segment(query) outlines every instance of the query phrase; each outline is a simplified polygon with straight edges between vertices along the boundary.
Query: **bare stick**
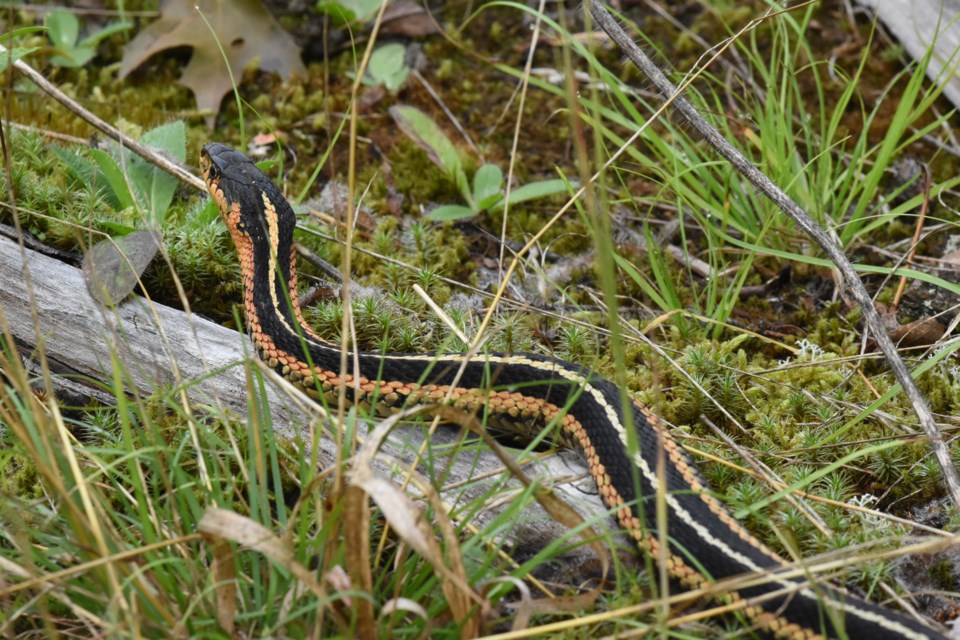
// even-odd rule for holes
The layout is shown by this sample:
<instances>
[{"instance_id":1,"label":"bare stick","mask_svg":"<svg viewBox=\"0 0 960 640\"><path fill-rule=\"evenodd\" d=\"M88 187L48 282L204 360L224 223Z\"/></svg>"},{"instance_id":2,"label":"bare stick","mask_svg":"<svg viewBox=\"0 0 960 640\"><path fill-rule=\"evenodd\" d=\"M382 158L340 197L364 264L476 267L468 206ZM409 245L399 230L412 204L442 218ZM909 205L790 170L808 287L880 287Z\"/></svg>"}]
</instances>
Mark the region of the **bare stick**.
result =
<instances>
[{"instance_id":1,"label":"bare stick","mask_svg":"<svg viewBox=\"0 0 960 640\"><path fill-rule=\"evenodd\" d=\"M817 243L836 266L846 287L861 307L867 329L871 332L912 405L941 468L946 485L954 505L960 508L960 480L948 449L929 408L884 328L879 315L865 287L840 246L797 204L767 177L700 115L690 102L678 94L678 90L632 40L603 6L595 0L590 0L589 5L593 18L635 65L649 78L695 130L699 132L710 145L750 182L793 220L811 239Z\"/></svg>"},{"instance_id":2,"label":"bare stick","mask_svg":"<svg viewBox=\"0 0 960 640\"><path fill-rule=\"evenodd\" d=\"M89 123L97 129L157 167L203 192L207 190L200 179L159 153L126 136L120 131L85 108L68 96L47 80L39 73L22 60L17 60L12 64L16 69L26 76L37 86L79 117ZM9 51L0 44L0 54L10 55Z\"/></svg>"}]
</instances>

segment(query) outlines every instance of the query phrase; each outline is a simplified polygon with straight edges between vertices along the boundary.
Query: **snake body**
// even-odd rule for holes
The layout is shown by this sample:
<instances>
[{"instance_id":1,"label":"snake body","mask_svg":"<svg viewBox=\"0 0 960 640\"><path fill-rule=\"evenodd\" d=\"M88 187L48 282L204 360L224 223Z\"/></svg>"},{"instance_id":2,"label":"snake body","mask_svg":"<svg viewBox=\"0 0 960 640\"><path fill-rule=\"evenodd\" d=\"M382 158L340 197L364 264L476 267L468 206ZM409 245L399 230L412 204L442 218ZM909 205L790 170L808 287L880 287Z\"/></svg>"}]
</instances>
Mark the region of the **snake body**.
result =
<instances>
[{"instance_id":1,"label":"snake body","mask_svg":"<svg viewBox=\"0 0 960 640\"><path fill-rule=\"evenodd\" d=\"M765 634L787 638L944 638L940 633L893 611L866 602L838 588L779 575L788 564L744 529L711 493L694 464L657 417L636 403L623 403L619 388L580 366L544 356L519 354L408 354L354 353L347 360L360 368L341 373L341 347L320 340L303 320L298 303L293 235L296 215L277 187L245 155L224 144L205 144L200 158L204 179L235 244L243 274L246 323L259 358L317 401L335 402L341 381L345 383L348 402L388 412L420 403L446 402L467 411L483 413L492 424L525 424L527 432L557 420L564 439L582 452L602 499L641 551L664 563L672 579L687 590L707 587L718 580L746 574L766 575L766 579L721 595L722 602L740 604L744 615ZM657 495L666 502L666 522L657 522ZM666 530L666 542L656 535Z\"/></svg>"}]
</instances>

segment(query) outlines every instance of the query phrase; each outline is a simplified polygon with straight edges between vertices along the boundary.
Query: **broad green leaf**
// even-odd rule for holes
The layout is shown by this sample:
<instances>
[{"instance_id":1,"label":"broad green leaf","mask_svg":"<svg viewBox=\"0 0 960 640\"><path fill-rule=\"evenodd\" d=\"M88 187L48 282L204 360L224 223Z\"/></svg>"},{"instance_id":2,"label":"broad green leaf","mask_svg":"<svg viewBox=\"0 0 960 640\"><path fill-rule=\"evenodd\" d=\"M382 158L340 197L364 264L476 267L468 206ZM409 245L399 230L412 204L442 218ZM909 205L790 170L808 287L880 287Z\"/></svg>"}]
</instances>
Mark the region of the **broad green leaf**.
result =
<instances>
[{"instance_id":1,"label":"broad green leaf","mask_svg":"<svg viewBox=\"0 0 960 640\"><path fill-rule=\"evenodd\" d=\"M363 82L370 85L381 85L393 93L400 88L408 76L410 71L405 62L405 47L397 42L378 47L371 56Z\"/></svg>"},{"instance_id":2,"label":"broad green leaf","mask_svg":"<svg viewBox=\"0 0 960 640\"><path fill-rule=\"evenodd\" d=\"M80 41L79 46L94 47L102 40L112 35L129 29L133 26L131 22L123 21L109 24L101 29Z\"/></svg>"},{"instance_id":3,"label":"broad green leaf","mask_svg":"<svg viewBox=\"0 0 960 640\"><path fill-rule=\"evenodd\" d=\"M178 184L177 179L160 169L142 159L131 154L128 161L127 168L134 189L148 212L151 224L159 226L165 217L171 203ZM142 143L152 148L161 150L182 163L186 158L185 129L183 121L175 121L146 132L141 138Z\"/></svg>"},{"instance_id":4,"label":"broad green leaf","mask_svg":"<svg viewBox=\"0 0 960 640\"><path fill-rule=\"evenodd\" d=\"M426 152L432 161L453 179L458 180L457 172L462 170L459 154L451 141L431 118L415 107L404 105L395 105L389 109L389 113L400 128L406 135Z\"/></svg>"},{"instance_id":5,"label":"broad green leaf","mask_svg":"<svg viewBox=\"0 0 960 640\"><path fill-rule=\"evenodd\" d=\"M498 165L488 163L480 167L474 175L473 197L475 202L475 207L479 210L483 210L488 209L497 203L501 198L501 191L503 184L503 176L502 171Z\"/></svg>"},{"instance_id":6,"label":"broad green leaf","mask_svg":"<svg viewBox=\"0 0 960 640\"><path fill-rule=\"evenodd\" d=\"M37 50L39 47L23 48L18 48L17 47L0 52L0 72L4 72L11 63Z\"/></svg>"},{"instance_id":7,"label":"broad green leaf","mask_svg":"<svg viewBox=\"0 0 960 640\"><path fill-rule=\"evenodd\" d=\"M56 66L76 68L83 66L93 58L96 52L94 48L87 46L78 46L67 49L65 48L58 48L58 54L51 56L50 63Z\"/></svg>"},{"instance_id":8,"label":"broad green leaf","mask_svg":"<svg viewBox=\"0 0 960 640\"><path fill-rule=\"evenodd\" d=\"M79 33L79 21L73 13L58 9L51 12L48 16L46 22L48 28L51 41L56 48L66 51L73 49L77 42Z\"/></svg>"},{"instance_id":9,"label":"broad green leaf","mask_svg":"<svg viewBox=\"0 0 960 640\"><path fill-rule=\"evenodd\" d=\"M352 22L365 20L372 17L380 6L382 0L319 0L316 6L317 10L328 15L341 25Z\"/></svg>"},{"instance_id":10,"label":"broad green leaf","mask_svg":"<svg viewBox=\"0 0 960 640\"><path fill-rule=\"evenodd\" d=\"M185 126L183 121L178 120L156 127L144 133L140 141L145 145L165 151L182 163L186 160L186 149Z\"/></svg>"},{"instance_id":11,"label":"broad green leaf","mask_svg":"<svg viewBox=\"0 0 960 640\"><path fill-rule=\"evenodd\" d=\"M526 184L511 191L508 198L511 205L527 201L563 193L567 193L569 188L577 188L577 183L569 183L561 179L552 179ZM502 207L502 203L498 206Z\"/></svg>"},{"instance_id":12,"label":"broad green leaf","mask_svg":"<svg viewBox=\"0 0 960 640\"><path fill-rule=\"evenodd\" d=\"M108 239L95 244L84 257L82 268L86 285L91 295L102 304L110 306L120 303L135 287L140 276L156 254L159 244L159 235L151 231L136 231L128 235L113 239Z\"/></svg>"},{"instance_id":13,"label":"broad green leaf","mask_svg":"<svg viewBox=\"0 0 960 640\"><path fill-rule=\"evenodd\" d=\"M475 216L476 212L471 208L461 205L448 204L439 206L428 213L427 217L436 221L452 221L466 219Z\"/></svg>"},{"instance_id":14,"label":"broad green leaf","mask_svg":"<svg viewBox=\"0 0 960 640\"><path fill-rule=\"evenodd\" d=\"M99 169L94 179L104 179L109 190L108 196L112 200L111 204L116 204L118 209L124 209L136 206L135 202L126 179L120 167L112 156L100 149L91 149L90 153Z\"/></svg>"}]
</instances>

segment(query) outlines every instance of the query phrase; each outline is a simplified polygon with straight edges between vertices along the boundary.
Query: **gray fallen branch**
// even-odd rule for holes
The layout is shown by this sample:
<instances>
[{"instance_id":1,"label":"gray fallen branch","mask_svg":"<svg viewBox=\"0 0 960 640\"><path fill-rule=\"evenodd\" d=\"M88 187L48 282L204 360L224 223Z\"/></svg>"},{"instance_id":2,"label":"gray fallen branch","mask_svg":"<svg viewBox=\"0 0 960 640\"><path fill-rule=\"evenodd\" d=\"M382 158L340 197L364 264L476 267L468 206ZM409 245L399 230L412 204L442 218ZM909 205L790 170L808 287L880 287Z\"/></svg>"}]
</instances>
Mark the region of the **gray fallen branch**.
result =
<instances>
[{"instance_id":1,"label":"gray fallen branch","mask_svg":"<svg viewBox=\"0 0 960 640\"><path fill-rule=\"evenodd\" d=\"M932 47L933 51L927 64L926 74L930 81L942 85L944 94L956 107L960 107L960 43L960 22L956 19L960 11L960 0L869 0L855 0L858 4L869 7L900 42L909 56L920 61Z\"/></svg>"},{"instance_id":2,"label":"gray fallen branch","mask_svg":"<svg viewBox=\"0 0 960 640\"><path fill-rule=\"evenodd\" d=\"M951 459L949 450L928 406L886 331L870 296L855 270L839 245L799 206L705 120L693 106L632 40L603 6L595 0L590 0L589 5L592 17L627 56L654 84L695 130L702 135L710 146L796 223L813 241L817 243L836 266L845 285L862 309L865 323L911 403L940 466L947 489L954 505L960 509L960 477Z\"/></svg>"},{"instance_id":3,"label":"gray fallen branch","mask_svg":"<svg viewBox=\"0 0 960 640\"><path fill-rule=\"evenodd\" d=\"M251 345L245 335L190 314L133 296L114 310L101 307L88 294L81 271L55 259L21 247L17 242L0 236L0 321L6 323L26 358L42 348L54 380L73 398L84 395L105 399L102 389L112 387L114 355L122 364L128 394L169 393L171 388L182 389L192 412L226 412L245 417L248 403L245 366L250 366ZM551 483L559 496L599 529L608 529L622 535L610 519L581 460L567 451L532 463L527 472ZM468 451L449 457L450 472L439 492L451 509L480 498L506 473L496 455L484 447L467 447ZM566 533L566 527L555 522L536 504L531 504L505 543L513 546L512 554L518 559L537 552ZM306 413L271 384L267 384L267 400L277 435L301 444L305 456L311 451L309 424L318 417ZM426 428L410 428L394 430L377 457L379 471L398 479L427 438ZM552 563L543 579L578 583L598 566L590 545L576 545ZM524 490L513 480L490 501L498 503L472 517L473 525L482 526L513 503L512 492ZM430 438L432 469L443 463L443 454L462 436L456 428L442 427ZM338 458L333 438L323 436L319 443L319 464L326 468ZM36 364L30 368L33 375L46 375ZM622 548L631 548L622 537L615 537ZM24 275L24 265L29 269L31 290ZM36 313L40 334L35 330L33 309Z\"/></svg>"}]
</instances>

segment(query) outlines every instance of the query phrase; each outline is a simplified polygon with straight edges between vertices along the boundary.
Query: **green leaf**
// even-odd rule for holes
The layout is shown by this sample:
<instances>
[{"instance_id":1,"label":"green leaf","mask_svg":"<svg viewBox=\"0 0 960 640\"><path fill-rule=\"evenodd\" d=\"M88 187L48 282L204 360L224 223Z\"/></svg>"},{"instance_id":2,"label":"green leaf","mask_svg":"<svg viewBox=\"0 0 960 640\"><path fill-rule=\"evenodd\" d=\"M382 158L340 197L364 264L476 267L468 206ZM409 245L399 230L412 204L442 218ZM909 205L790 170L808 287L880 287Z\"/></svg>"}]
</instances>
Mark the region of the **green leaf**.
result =
<instances>
[{"instance_id":1,"label":"green leaf","mask_svg":"<svg viewBox=\"0 0 960 640\"><path fill-rule=\"evenodd\" d=\"M432 119L417 108L406 105L395 105L389 109L389 113L400 128L408 137L425 151L433 162L445 172L452 179L457 180L457 172L462 170L462 164L457 150L449 139Z\"/></svg>"},{"instance_id":2,"label":"green leaf","mask_svg":"<svg viewBox=\"0 0 960 640\"><path fill-rule=\"evenodd\" d=\"M111 155L99 149L91 149L90 153L96 163L99 170L92 178L98 181L102 179L107 190L108 199L119 209L124 209L136 206L135 202L126 179L119 165Z\"/></svg>"},{"instance_id":3,"label":"green leaf","mask_svg":"<svg viewBox=\"0 0 960 640\"><path fill-rule=\"evenodd\" d=\"M508 198L510 205L563 193L567 193L570 188L577 188L577 183L570 183L561 179L551 179L527 184L511 191Z\"/></svg>"},{"instance_id":4,"label":"green leaf","mask_svg":"<svg viewBox=\"0 0 960 640\"><path fill-rule=\"evenodd\" d=\"M363 82L370 85L381 85L392 92L398 90L409 75L410 69L406 66L405 57L405 47L397 42L378 47L371 56Z\"/></svg>"},{"instance_id":5,"label":"green leaf","mask_svg":"<svg viewBox=\"0 0 960 640\"><path fill-rule=\"evenodd\" d=\"M452 221L466 219L475 216L476 212L471 208L461 205L448 204L439 206L428 213L427 217L436 221Z\"/></svg>"},{"instance_id":6,"label":"green leaf","mask_svg":"<svg viewBox=\"0 0 960 640\"><path fill-rule=\"evenodd\" d=\"M480 167L474 175L474 180L473 197L475 201L475 207L479 210L484 210L488 209L497 203L501 198L501 193L503 182L503 173L498 165L488 163Z\"/></svg>"},{"instance_id":7,"label":"green leaf","mask_svg":"<svg viewBox=\"0 0 960 640\"><path fill-rule=\"evenodd\" d=\"M131 154L127 163L128 171L134 190L147 211L152 225L159 226L165 217L179 183L176 178L142 159ZM185 127L182 121L175 121L146 132L141 138L141 142L149 147L163 151L176 160L183 162L186 156Z\"/></svg>"},{"instance_id":8,"label":"green leaf","mask_svg":"<svg viewBox=\"0 0 960 640\"><path fill-rule=\"evenodd\" d=\"M115 23L109 24L101 29L80 41L79 46L84 47L89 47L94 48L102 40L116 33L128 30L134 25L130 22L124 21L120 21Z\"/></svg>"},{"instance_id":9,"label":"green leaf","mask_svg":"<svg viewBox=\"0 0 960 640\"><path fill-rule=\"evenodd\" d=\"M144 133L140 141L147 146L165 151L178 161L185 162L186 158L186 145L185 124L178 120L157 127Z\"/></svg>"},{"instance_id":10,"label":"green leaf","mask_svg":"<svg viewBox=\"0 0 960 640\"><path fill-rule=\"evenodd\" d=\"M316 6L317 10L330 16L338 26L357 21L363 21L373 16L380 6L382 0L319 0Z\"/></svg>"},{"instance_id":11,"label":"green leaf","mask_svg":"<svg viewBox=\"0 0 960 640\"><path fill-rule=\"evenodd\" d=\"M77 68L82 67L93 58L96 52L92 47L82 46L78 46L70 49L58 48L59 54L51 56L50 63L56 66L64 67Z\"/></svg>"},{"instance_id":12,"label":"green leaf","mask_svg":"<svg viewBox=\"0 0 960 640\"><path fill-rule=\"evenodd\" d=\"M32 47L30 48L15 48L9 49L0 53L0 72L4 72L11 63L37 50L39 47Z\"/></svg>"},{"instance_id":13,"label":"green leaf","mask_svg":"<svg viewBox=\"0 0 960 640\"><path fill-rule=\"evenodd\" d=\"M37 32L44 31L48 29L46 26L30 26L28 27L22 27L0 34L0 42L27 36Z\"/></svg>"},{"instance_id":14,"label":"green leaf","mask_svg":"<svg viewBox=\"0 0 960 640\"><path fill-rule=\"evenodd\" d=\"M125 236L141 230L136 227L118 222L109 220L105 220L98 223L103 230L115 237L120 236Z\"/></svg>"},{"instance_id":15,"label":"green leaf","mask_svg":"<svg viewBox=\"0 0 960 640\"><path fill-rule=\"evenodd\" d=\"M197 229L207 227L217 222L220 216L219 208L216 203L212 198L206 198L201 205L193 207L186 217L186 223L190 228Z\"/></svg>"},{"instance_id":16,"label":"green leaf","mask_svg":"<svg viewBox=\"0 0 960 640\"><path fill-rule=\"evenodd\" d=\"M63 51L68 51L74 48L77 42L79 33L79 22L74 14L61 9L57 9L48 14L46 22L48 28L51 41L55 48L61 49Z\"/></svg>"},{"instance_id":17,"label":"green leaf","mask_svg":"<svg viewBox=\"0 0 960 640\"><path fill-rule=\"evenodd\" d=\"M454 181L457 188L470 207L476 209L469 183L465 172L461 166L458 166L455 171L454 176Z\"/></svg>"},{"instance_id":18,"label":"green leaf","mask_svg":"<svg viewBox=\"0 0 960 640\"><path fill-rule=\"evenodd\" d=\"M72 178L79 182L86 183L92 182L95 178L97 171L95 164L85 157L74 151L73 148L69 149L57 146L52 146L51 150L64 165Z\"/></svg>"},{"instance_id":19,"label":"green leaf","mask_svg":"<svg viewBox=\"0 0 960 640\"><path fill-rule=\"evenodd\" d=\"M618 267L624 270L641 289L644 293L648 295L661 310L667 311L675 308L662 297L656 287L630 262L618 254L614 252L614 259Z\"/></svg>"}]
</instances>

